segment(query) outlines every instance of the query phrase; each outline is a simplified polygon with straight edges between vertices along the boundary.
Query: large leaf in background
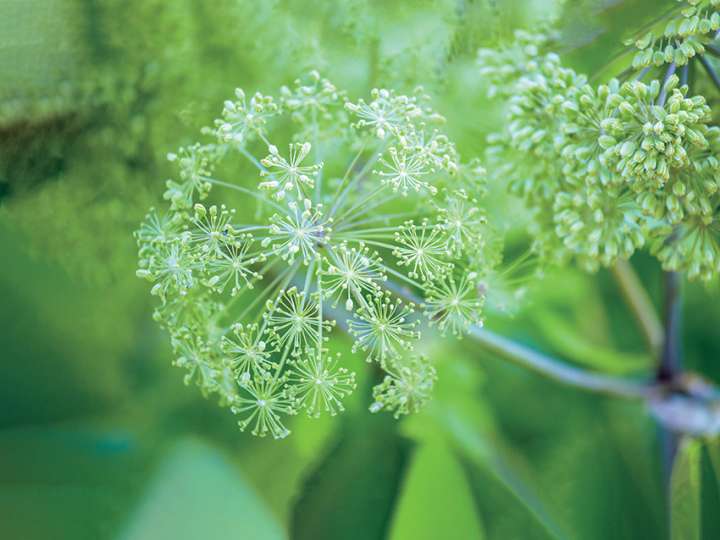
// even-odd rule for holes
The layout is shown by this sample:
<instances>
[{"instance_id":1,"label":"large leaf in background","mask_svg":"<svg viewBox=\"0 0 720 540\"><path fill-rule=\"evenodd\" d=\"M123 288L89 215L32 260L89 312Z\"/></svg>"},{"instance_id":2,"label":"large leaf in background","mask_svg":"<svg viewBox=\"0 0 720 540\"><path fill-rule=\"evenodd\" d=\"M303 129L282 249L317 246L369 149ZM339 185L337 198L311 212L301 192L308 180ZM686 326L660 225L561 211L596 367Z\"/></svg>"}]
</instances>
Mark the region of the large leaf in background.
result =
<instances>
[{"instance_id":1,"label":"large leaf in background","mask_svg":"<svg viewBox=\"0 0 720 540\"><path fill-rule=\"evenodd\" d=\"M286 537L282 527L235 466L221 453L201 441L189 439L178 442L159 467L139 505L118 539L123 540L213 540L246 539L279 540Z\"/></svg>"},{"instance_id":2,"label":"large leaf in background","mask_svg":"<svg viewBox=\"0 0 720 540\"><path fill-rule=\"evenodd\" d=\"M589 340L579 333L575 325L551 310L545 309L537 309L533 314L532 319L543 334L544 338L558 351L575 363L587 366L604 372L617 374L621 375L645 370L651 366L652 358L647 354L637 354L620 352L608 347L600 345Z\"/></svg>"},{"instance_id":3,"label":"large leaf in background","mask_svg":"<svg viewBox=\"0 0 720 540\"><path fill-rule=\"evenodd\" d=\"M302 495L294 506L290 528L292 539L299 540L382 540L386 536L410 451L410 442L398 435L395 421L388 415L370 416L366 411L355 415L346 415L344 428L338 443L305 482Z\"/></svg>"},{"instance_id":4,"label":"large leaf in background","mask_svg":"<svg viewBox=\"0 0 720 540\"><path fill-rule=\"evenodd\" d=\"M422 442L415 450L402 489L402 494L398 502L391 529L390 540L462 540L481 539L485 537L481 521L476 511L470 486L464 470L455 455L441 438Z\"/></svg>"},{"instance_id":5,"label":"large leaf in background","mask_svg":"<svg viewBox=\"0 0 720 540\"><path fill-rule=\"evenodd\" d=\"M546 447L532 454L532 463L540 482L543 502L554 510L554 515L572 531L571 537L586 540L636 540L639 531L643 531L643 538L664 538L666 515L661 483L657 479L660 468L656 459L657 445L652 443L656 436L656 429L641 407L631 402L609 403L597 398L594 406L568 428L546 436Z\"/></svg>"},{"instance_id":6,"label":"large leaf in background","mask_svg":"<svg viewBox=\"0 0 720 540\"><path fill-rule=\"evenodd\" d=\"M100 540L112 538L142 490L149 472L152 468L158 452L163 446L161 440L156 438L148 445L132 433L117 429L102 431L87 427L57 427L53 428L29 428L0 431L0 538L11 540Z\"/></svg>"},{"instance_id":7,"label":"large leaf in background","mask_svg":"<svg viewBox=\"0 0 720 540\"><path fill-rule=\"evenodd\" d=\"M706 449L708 454L718 483L718 487L720 487L720 438L715 438L708 441L706 445Z\"/></svg>"},{"instance_id":8,"label":"large leaf in background","mask_svg":"<svg viewBox=\"0 0 720 540\"><path fill-rule=\"evenodd\" d=\"M701 478L700 474L701 468L701 441L687 438L681 442L672 472L670 490L671 520L671 540L701 540Z\"/></svg>"},{"instance_id":9,"label":"large leaf in background","mask_svg":"<svg viewBox=\"0 0 720 540\"><path fill-rule=\"evenodd\" d=\"M500 540L505 538L544 539L571 539L557 520L550 512L535 486L514 462L505 458L500 451L493 450L489 456L485 454L488 449L475 448L476 441L465 439L459 441L473 489L477 504L484 517L488 538Z\"/></svg>"},{"instance_id":10,"label":"large leaf in background","mask_svg":"<svg viewBox=\"0 0 720 540\"><path fill-rule=\"evenodd\" d=\"M718 519L718 510L720 507L720 467L720 439L716 438L705 440L703 446L705 451L701 460L702 464L701 481L702 508L701 512L702 516L701 530L704 538L720 538L720 522Z\"/></svg>"},{"instance_id":11,"label":"large leaf in background","mask_svg":"<svg viewBox=\"0 0 720 540\"><path fill-rule=\"evenodd\" d=\"M492 412L486 404L480 391L481 378L476 364L470 364L464 356L449 354L445 350L443 358L448 361L438 364L439 380L435 398L426 413L411 420L414 428L412 432L418 437L426 436L433 429L441 430L447 444L454 448L465 468L477 507L481 513L487 538L502 540L507 538L542 539L561 539L569 537L544 503L519 456L503 441L494 423Z\"/></svg>"},{"instance_id":12,"label":"large leaf in background","mask_svg":"<svg viewBox=\"0 0 720 540\"><path fill-rule=\"evenodd\" d=\"M241 461L241 465L246 475L274 513L280 517L283 523L287 523L290 519L293 501L298 497L309 470L313 469L326 454L328 445L336 443L335 435L339 418L335 417L308 418L304 413L290 420L288 426L292 432L291 436L281 441L275 441L267 439L251 440L236 429L236 421L232 421L235 438L244 438L242 442L244 446Z\"/></svg>"},{"instance_id":13,"label":"large leaf in background","mask_svg":"<svg viewBox=\"0 0 720 540\"><path fill-rule=\"evenodd\" d=\"M591 451L595 454L604 454L611 465L610 469L596 471L592 484L579 485L580 490L596 483L605 486L604 492L613 512L620 513L619 526L628 536L632 535L635 527L647 531L649 536L660 537L666 532L666 501L661 474L661 453L656 424L643 404L630 401L617 401L598 398L604 406L599 419L596 406L590 413L591 422L597 423L595 431L600 440L589 442L596 447ZM587 469L586 464L594 459L592 455L585 455L578 465L581 471ZM596 516L606 510L602 508L587 509L596 512ZM623 485L623 490L618 492L614 485ZM570 431L568 438L573 439L578 436Z\"/></svg>"},{"instance_id":14,"label":"large leaf in background","mask_svg":"<svg viewBox=\"0 0 720 540\"><path fill-rule=\"evenodd\" d=\"M265 539L286 538L281 523L229 455L195 438L170 439L156 431L140 434L118 430L108 431L90 427L11 430L0 434L0 538L31 540L99 540L121 538L126 540L149 538L153 540L171 539ZM241 448L242 466L253 467L253 458Z\"/></svg>"}]
</instances>

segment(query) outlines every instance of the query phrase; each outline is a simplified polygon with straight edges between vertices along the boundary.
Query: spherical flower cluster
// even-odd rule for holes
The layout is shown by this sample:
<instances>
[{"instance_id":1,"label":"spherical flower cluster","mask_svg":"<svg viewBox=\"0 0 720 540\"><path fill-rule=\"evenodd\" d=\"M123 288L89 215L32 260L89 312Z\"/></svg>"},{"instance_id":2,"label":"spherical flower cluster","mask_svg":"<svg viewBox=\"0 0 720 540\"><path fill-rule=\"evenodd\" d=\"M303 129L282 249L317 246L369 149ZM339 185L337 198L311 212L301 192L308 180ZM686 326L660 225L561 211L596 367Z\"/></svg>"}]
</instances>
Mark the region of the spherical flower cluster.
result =
<instances>
[{"instance_id":1,"label":"spherical flower cluster","mask_svg":"<svg viewBox=\"0 0 720 540\"><path fill-rule=\"evenodd\" d=\"M562 66L556 54L541 55L524 74L512 83L505 131L492 137L488 155L498 179L507 178L512 190L522 196L533 213L536 248L541 255L560 260L572 256L588 270L614 264L618 258L626 259L647 244L667 269L687 271L690 277L713 278L720 270L720 238L715 234L720 204L720 161L715 157L720 144L720 129L711 125L712 113L704 97L691 95L670 68L663 82L655 80L647 84L638 79L621 83L615 79L596 87L589 84L586 78Z\"/></svg>"},{"instance_id":2,"label":"spherical flower cluster","mask_svg":"<svg viewBox=\"0 0 720 540\"><path fill-rule=\"evenodd\" d=\"M154 318L169 331L178 366L187 370L187 382L195 381L205 393L215 394L238 416L240 427L258 435L287 436L285 418L302 410L313 417L343 411L343 399L355 389L354 375L329 348L329 336L341 325L353 341L352 351L383 368L388 376L375 390L372 410L388 410L400 415L417 410L428 400L435 378L435 367L414 352L424 325L461 335L471 324L480 323L484 294L478 283L494 262L478 258L486 233L484 213L467 190L484 171L474 162L462 164L453 144L439 128L440 117L429 108L421 91L407 97L384 89L374 90L369 100L352 101L314 71L291 87L282 87L279 99L257 93L250 100L238 89L213 128L203 130L215 139L183 149L171 157L179 166L178 180L167 181L168 212L152 211L136 234L140 257L138 275L152 282L152 293L160 299ZM400 297L421 298L417 305ZM287 125L293 126L293 136L287 137Z\"/></svg>"},{"instance_id":3,"label":"spherical flower cluster","mask_svg":"<svg viewBox=\"0 0 720 540\"><path fill-rule=\"evenodd\" d=\"M661 90L668 99L660 103L661 85L657 80L648 85L636 80L623 84L617 96L615 114L605 121L606 133L600 143L605 149L604 158L619 176L626 179L638 190L647 191L660 189L669 181L673 170L687 167L690 163L689 153L694 149L706 149L708 145L706 135L709 129L708 124L711 118L710 110L702 96L687 98L687 87L677 88L679 77L672 75Z\"/></svg>"}]
</instances>

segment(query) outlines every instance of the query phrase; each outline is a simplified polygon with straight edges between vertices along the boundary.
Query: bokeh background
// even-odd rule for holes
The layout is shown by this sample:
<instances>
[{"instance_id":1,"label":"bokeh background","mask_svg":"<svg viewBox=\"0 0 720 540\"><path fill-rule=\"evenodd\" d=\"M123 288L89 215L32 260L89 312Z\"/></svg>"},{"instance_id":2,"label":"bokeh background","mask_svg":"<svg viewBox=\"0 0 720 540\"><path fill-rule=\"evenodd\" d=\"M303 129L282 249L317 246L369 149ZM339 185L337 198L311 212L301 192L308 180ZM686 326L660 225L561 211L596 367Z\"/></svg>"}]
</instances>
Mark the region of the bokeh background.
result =
<instances>
[{"instance_id":1,"label":"bokeh background","mask_svg":"<svg viewBox=\"0 0 720 540\"><path fill-rule=\"evenodd\" d=\"M576 70L599 74L624 38L660 11L658 0L418 0L365 2L354 0L0 0L0 539L383 539L664 539L668 535L656 427L642 405L591 396L546 381L478 350L471 341L442 340L429 346L440 373L435 398L425 412L401 421L367 412L372 372L358 359L359 387L344 415L326 420L292 419L293 436L278 442L239 433L233 416L182 383L182 372L172 367L168 338L154 325L148 284L134 277L136 254L132 233L148 208L161 203L164 180L173 174L165 154L196 139L200 127L210 123L235 87L271 93L314 67L355 98L380 85L408 92L421 83L431 94L463 156L482 155L486 135L498 127L502 103L488 98L475 64L476 50L509 40L515 28L541 30L555 19L560 30L559 51ZM505 335L596 370L640 377L653 366L608 272L590 276L572 268L551 269L542 281L530 274L518 277L509 264L498 272L486 326ZM687 365L717 381L720 315L716 289L686 285L684 340ZM487 204L493 224L506 231L508 262L527 251L523 208L490 182ZM720 538L720 495L709 459L702 460L703 537ZM657 301L660 277L656 263L639 255L632 262ZM349 342L339 335L337 347L349 349Z\"/></svg>"}]
</instances>

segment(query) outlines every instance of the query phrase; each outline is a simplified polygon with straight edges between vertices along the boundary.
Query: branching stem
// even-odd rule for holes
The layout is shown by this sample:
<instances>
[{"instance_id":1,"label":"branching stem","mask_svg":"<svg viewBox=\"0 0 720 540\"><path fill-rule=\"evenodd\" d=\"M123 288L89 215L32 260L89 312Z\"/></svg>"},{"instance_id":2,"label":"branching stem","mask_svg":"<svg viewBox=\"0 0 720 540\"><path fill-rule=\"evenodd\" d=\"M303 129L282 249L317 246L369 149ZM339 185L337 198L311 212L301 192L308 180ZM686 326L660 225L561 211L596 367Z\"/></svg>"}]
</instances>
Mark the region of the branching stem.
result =
<instances>
[{"instance_id":1,"label":"branching stem","mask_svg":"<svg viewBox=\"0 0 720 540\"><path fill-rule=\"evenodd\" d=\"M570 386L592 392L618 397L636 399L647 399L653 395L654 385L650 383L590 372L536 351L477 325L473 325L468 331L468 335L485 350L513 363L528 369L555 381ZM385 285L397 294L419 305L424 303L405 287L396 284L388 280Z\"/></svg>"},{"instance_id":2,"label":"branching stem","mask_svg":"<svg viewBox=\"0 0 720 540\"><path fill-rule=\"evenodd\" d=\"M592 392L617 397L637 399L646 399L650 397L653 391L653 385L647 383L611 376L586 371L545 355L478 326L472 326L469 331L469 335L487 351L495 354L504 359L531 370L557 382L570 386Z\"/></svg>"}]
</instances>

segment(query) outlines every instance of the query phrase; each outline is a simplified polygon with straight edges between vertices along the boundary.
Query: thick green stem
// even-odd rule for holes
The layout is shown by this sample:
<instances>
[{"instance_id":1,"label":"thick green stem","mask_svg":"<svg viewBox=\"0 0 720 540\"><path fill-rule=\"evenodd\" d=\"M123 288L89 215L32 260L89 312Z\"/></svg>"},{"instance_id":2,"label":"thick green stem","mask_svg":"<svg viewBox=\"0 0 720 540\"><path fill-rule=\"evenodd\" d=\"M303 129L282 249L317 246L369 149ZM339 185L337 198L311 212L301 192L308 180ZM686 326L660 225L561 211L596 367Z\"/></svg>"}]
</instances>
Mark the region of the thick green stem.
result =
<instances>
[{"instance_id":1,"label":"thick green stem","mask_svg":"<svg viewBox=\"0 0 720 540\"><path fill-rule=\"evenodd\" d=\"M681 309L681 274L677 272L666 272L663 274L664 280L664 338L659 357L656 373L656 380L659 385L669 386L678 382L682 374L681 340L680 331ZM663 452L663 466L666 483L669 483L670 476L679 441L678 434L661 427L661 441Z\"/></svg>"},{"instance_id":2,"label":"thick green stem","mask_svg":"<svg viewBox=\"0 0 720 540\"><path fill-rule=\"evenodd\" d=\"M646 399L650 397L653 391L653 385L628 379L589 372L583 369L577 368L559 360L549 357L478 326L472 326L469 331L469 335L485 350L555 381L570 386L588 391L617 397L639 399Z\"/></svg>"},{"instance_id":3,"label":"thick green stem","mask_svg":"<svg viewBox=\"0 0 720 540\"><path fill-rule=\"evenodd\" d=\"M592 372L536 351L531 348L499 335L478 325L473 325L466 332L468 338L474 341L479 349L534 372L550 380L581 390L618 398L634 399L647 403L664 431L670 434L670 429L664 426L672 426L672 431L680 433L716 433L716 422L712 411L720 410L720 393L711 383L695 384L692 380L669 383L656 379L638 380ZM398 296L418 305L424 303L409 288L388 280L384 285ZM325 316L335 320L340 328L347 331L349 314L325 303L323 310ZM682 410L696 409L697 414L691 416L706 416L706 425L698 425L697 418L680 418L673 404L679 395L683 398Z\"/></svg>"},{"instance_id":4,"label":"thick green stem","mask_svg":"<svg viewBox=\"0 0 720 540\"><path fill-rule=\"evenodd\" d=\"M657 375L658 382L665 383L675 382L681 374L682 367L681 362L680 329L681 307L681 275L676 272L664 272L665 301L664 310L664 339L658 364Z\"/></svg>"},{"instance_id":5,"label":"thick green stem","mask_svg":"<svg viewBox=\"0 0 720 540\"><path fill-rule=\"evenodd\" d=\"M545 377L566 385L592 392L623 398L648 399L654 393L654 384L619 377L590 372L538 352L530 348L498 335L478 325L473 325L468 330L468 335L486 351L496 355L515 364L531 370ZM397 294L421 306L422 301L406 288L388 281L385 285Z\"/></svg>"}]
</instances>

